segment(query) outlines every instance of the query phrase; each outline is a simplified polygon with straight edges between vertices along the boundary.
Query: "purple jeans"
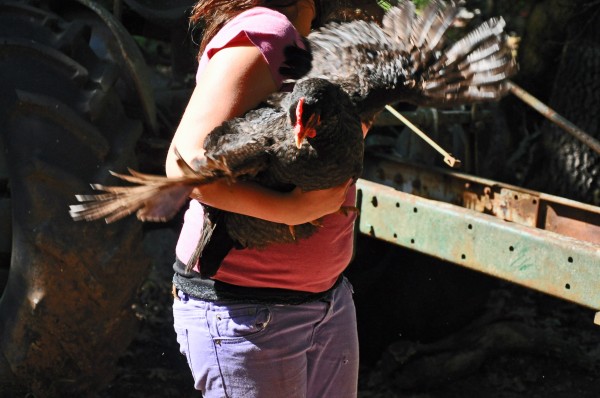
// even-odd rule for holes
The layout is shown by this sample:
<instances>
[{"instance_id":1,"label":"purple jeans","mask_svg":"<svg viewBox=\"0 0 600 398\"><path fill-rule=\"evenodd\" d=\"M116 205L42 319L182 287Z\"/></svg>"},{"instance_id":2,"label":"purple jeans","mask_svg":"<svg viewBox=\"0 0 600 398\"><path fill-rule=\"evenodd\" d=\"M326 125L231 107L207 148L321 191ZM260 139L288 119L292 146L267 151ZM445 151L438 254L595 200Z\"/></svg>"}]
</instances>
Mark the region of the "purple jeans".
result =
<instances>
[{"instance_id":1,"label":"purple jeans","mask_svg":"<svg viewBox=\"0 0 600 398\"><path fill-rule=\"evenodd\" d=\"M230 304L197 300L181 292L173 304L174 326L181 351L186 357L195 382L195 388L202 391L204 398L319 398L328 397L351 398L357 396L358 368L358 342L355 311L350 283L345 279L324 298L318 301L296 305Z\"/></svg>"}]
</instances>

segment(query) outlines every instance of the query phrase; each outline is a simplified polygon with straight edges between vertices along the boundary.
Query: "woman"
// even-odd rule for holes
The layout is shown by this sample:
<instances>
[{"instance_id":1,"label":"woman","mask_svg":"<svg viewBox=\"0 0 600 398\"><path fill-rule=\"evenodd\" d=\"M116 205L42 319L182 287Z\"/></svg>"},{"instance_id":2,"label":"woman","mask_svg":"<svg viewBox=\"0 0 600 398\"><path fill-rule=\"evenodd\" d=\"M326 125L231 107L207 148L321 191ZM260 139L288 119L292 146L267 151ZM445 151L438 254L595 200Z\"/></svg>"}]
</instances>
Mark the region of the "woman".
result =
<instances>
[{"instance_id":1,"label":"woman","mask_svg":"<svg viewBox=\"0 0 600 398\"><path fill-rule=\"evenodd\" d=\"M347 184L322 191L303 192L298 189L288 193L276 192L249 182L216 182L195 188L177 246L174 282L174 325L182 352L187 358L197 388L206 397L258 397L262 398L323 397L352 397L357 395L358 351L355 313L350 283L341 275L352 257L354 216L334 214L342 205L354 205L355 189ZM205 23L196 86L173 139L166 163L167 176L181 176L173 151L175 146L186 160L202 155L204 139L214 127L255 107L271 93L281 90L284 78L278 70L284 64L283 49L289 45L303 46L302 37L307 35L317 17L318 4L311 0L282 1L254 0L201 0L194 8L191 21ZM222 209L289 225L296 225L323 217L323 227L313 236L293 244L272 245L263 250L231 250L211 280L201 279L198 273L203 261L194 262L194 273L185 273L185 265L192 257L202 230L203 210L201 203Z\"/></svg>"}]
</instances>

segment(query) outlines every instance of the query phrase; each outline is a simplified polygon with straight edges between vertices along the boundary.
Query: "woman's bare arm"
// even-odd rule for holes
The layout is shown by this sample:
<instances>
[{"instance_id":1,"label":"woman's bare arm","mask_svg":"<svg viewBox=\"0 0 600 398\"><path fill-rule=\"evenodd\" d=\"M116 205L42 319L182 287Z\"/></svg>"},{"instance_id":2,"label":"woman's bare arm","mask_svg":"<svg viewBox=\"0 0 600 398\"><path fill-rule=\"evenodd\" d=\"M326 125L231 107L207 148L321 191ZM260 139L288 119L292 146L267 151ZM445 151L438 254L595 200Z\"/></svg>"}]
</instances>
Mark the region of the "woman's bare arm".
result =
<instances>
[{"instance_id":1,"label":"woman's bare arm","mask_svg":"<svg viewBox=\"0 0 600 398\"><path fill-rule=\"evenodd\" d=\"M207 135L224 121L243 114L256 106L277 88L267 64L259 50L253 46L241 46L222 49L212 57L202 75L197 83L171 144L167 158L166 171L168 176L174 177L183 174L176 163L173 149L176 147L186 161L204 155L203 144ZM208 205L228 211L247 215L271 221L294 225L314 220L339 209L346 196L347 184L327 190L306 192L302 192L298 189L288 193L277 192L249 182L228 183L223 181L197 187L192 194L193 197Z\"/></svg>"}]
</instances>

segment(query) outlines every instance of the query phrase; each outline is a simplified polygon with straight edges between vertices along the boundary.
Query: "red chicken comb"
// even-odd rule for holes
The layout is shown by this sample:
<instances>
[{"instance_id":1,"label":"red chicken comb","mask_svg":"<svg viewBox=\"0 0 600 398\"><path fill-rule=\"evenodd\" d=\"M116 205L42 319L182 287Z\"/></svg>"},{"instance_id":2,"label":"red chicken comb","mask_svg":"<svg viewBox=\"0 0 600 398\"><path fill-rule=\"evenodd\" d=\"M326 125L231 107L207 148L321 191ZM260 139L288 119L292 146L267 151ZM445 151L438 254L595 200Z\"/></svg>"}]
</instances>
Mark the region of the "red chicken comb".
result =
<instances>
[{"instance_id":1,"label":"red chicken comb","mask_svg":"<svg viewBox=\"0 0 600 398\"><path fill-rule=\"evenodd\" d=\"M306 121L306 123L303 119L304 115L304 110L305 98L301 97L298 102L296 109L296 122L294 126L294 132L295 142L298 149L300 149L305 138L314 138L316 135L316 128L320 123L320 118L318 114L312 113Z\"/></svg>"}]
</instances>

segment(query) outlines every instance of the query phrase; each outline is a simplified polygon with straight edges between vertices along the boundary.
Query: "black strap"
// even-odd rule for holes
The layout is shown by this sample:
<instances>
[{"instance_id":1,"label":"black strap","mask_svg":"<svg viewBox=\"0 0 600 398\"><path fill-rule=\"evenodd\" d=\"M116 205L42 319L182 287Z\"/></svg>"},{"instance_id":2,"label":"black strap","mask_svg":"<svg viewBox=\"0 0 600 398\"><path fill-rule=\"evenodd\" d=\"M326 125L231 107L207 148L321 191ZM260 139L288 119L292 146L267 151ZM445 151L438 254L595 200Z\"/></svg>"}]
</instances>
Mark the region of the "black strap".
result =
<instances>
[{"instance_id":1,"label":"black strap","mask_svg":"<svg viewBox=\"0 0 600 398\"><path fill-rule=\"evenodd\" d=\"M200 273L203 278L210 278L216 274L223 260L226 256L236 245L233 239L229 235L225 223L225 212L221 210L208 206L204 206L204 213L203 230L195 249L188 261L185 268L186 273L189 273L197 263L198 259L202 259L200 265Z\"/></svg>"}]
</instances>

